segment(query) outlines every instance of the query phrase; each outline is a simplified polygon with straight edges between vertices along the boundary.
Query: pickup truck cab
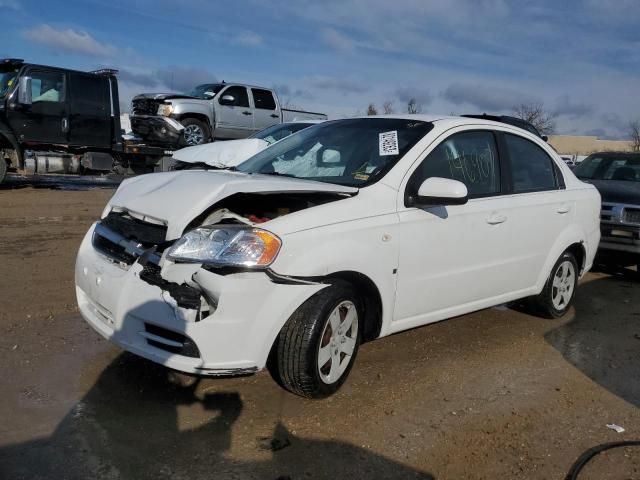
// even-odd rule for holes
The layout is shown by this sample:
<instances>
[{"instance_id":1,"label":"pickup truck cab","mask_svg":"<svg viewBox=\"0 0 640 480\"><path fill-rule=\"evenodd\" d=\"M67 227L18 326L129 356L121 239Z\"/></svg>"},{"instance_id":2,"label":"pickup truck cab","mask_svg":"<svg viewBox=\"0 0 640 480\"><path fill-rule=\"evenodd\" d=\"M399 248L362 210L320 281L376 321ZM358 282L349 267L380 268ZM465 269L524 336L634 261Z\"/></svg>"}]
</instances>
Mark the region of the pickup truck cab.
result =
<instances>
[{"instance_id":1,"label":"pickup truck cab","mask_svg":"<svg viewBox=\"0 0 640 480\"><path fill-rule=\"evenodd\" d=\"M200 84L187 94L142 94L133 98L131 110L131 124L133 132L141 137L160 144L172 143L174 138L167 138L163 129L162 118L171 118L180 122L185 127L181 146L192 146L220 139L239 139L246 138L256 132L275 124L300 120L327 120L325 114L282 108L277 95L273 90L261 87L229 83Z\"/></svg>"},{"instance_id":2,"label":"pickup truck cab","mask_svg":"<svg viewBox=\"0 0 640 480\"><path fill-rule=\"evenodd\" d=\"M74 273L80 313L95 330L124 349L173 369L205 376L248 374L267 366L279 383L292 392L306 397L323 397L334 393L346 379L362 342L525 297L533 311L548 317L559 317L569 311L579 278L591 267L600 237L599 222L600 197L594 186L579 181L548 144L525 130L501 123L459 117L410 115L355 118L324 122L302 130L271 145L232 170L185 170L144 175L123 182L81 244Z\"/></svg>"}]
</instances>

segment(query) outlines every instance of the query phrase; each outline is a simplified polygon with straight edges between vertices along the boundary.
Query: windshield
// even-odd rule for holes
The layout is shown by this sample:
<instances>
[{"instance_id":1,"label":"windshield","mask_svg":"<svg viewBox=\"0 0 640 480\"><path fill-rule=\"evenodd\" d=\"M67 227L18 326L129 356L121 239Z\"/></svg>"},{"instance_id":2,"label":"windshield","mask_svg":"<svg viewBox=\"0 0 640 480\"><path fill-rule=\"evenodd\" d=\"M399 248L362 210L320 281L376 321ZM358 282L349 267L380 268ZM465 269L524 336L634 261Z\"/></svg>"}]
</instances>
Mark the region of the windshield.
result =
<instances>
[{"instance_id":1,"label":"windshield","mask_svg":"<svg viewBox=\"0 0 640 480\"><path fill-rule=\"evenodd\" d=\"M433 124L422 121L386 118L361 118L326 122L302 130L286 138L263 151L238 166L238 170L245 172L287 176L343 185L360 187L373 183L383 176L422 138L433 128Z\"/></svg>"},{"instance_id":2,"label":"windshield","mask_svg":"<svg viewBox=\"0 0 640 480\"><path fill-rule=\"evenodd\" d=\"M15 80L17 75L17 69L12 71L6 72L0 72L0 97L4 97L8 92L10 92L15 84Z\"/></svg>"},{"instance_id":3,"label":"windshield","mask_svg":"<svg viewBox=\"0 0 640 480\"><path fill-rule=\"evenodd\" d=\"M270 144L270 145L301 130L313 125L312 123L297 122L293 123L277 124L255 133L248 138L255 138L263 140Z\"/></svg>"},{"instance_id":4,"label":"windshield","mask_svg":"<svg viewBox=\"0 0 640 480\"><path fill-rule=\"evenodd\" d=\"M187 95L202 99L210 99L214 97L226 84L203 84L197 86L187 94Z\"/></svg>"},{"instance_id":5,"label":"windshield","mask_svg":"<svg viewBox=\"0 0 640 480\"><path fill-rule=\"evenodd\" d=\"M604 180L640 181L640 155L628 155L613 156L601 156L595 155L587 158L574 168L574 172L577 177L581 179Z\"/></svg>"}]
</instances>

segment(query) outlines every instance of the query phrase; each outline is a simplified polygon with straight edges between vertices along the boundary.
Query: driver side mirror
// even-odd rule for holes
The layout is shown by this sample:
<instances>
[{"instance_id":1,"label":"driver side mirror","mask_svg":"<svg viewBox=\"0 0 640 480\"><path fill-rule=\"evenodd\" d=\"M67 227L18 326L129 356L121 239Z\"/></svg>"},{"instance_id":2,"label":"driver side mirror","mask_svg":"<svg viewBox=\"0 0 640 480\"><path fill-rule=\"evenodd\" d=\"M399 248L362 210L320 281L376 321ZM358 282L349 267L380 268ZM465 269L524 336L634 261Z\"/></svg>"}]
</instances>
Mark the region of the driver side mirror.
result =
<instances>
[{"instance_id":1,"label":"driver side mirror","mask_svg":"<svg viewBox=\"0 0 640 480\"><path fill-rule=\"evenodd\" d=\"M423 181L418 190L417 195L409 197L409 206L423 207L430 206L438 206L459 205L466 204L468 200L468 191L465 184L456 180L438 177L430 177Z\"/></svg>"},{"instance_id":2,"label":"driver side mirror","mask_svg":"<svg viewBox=\"0 0 640 480\"><path fill-rule=\"evenodd\" d=\"M19 78L18 92L18 96L17 103L21 105L32 105L32 78L27 76Z\"/></svg>"},{"instance_id":3,"label":"driver side mirror","mask_svg":"<svg viewBox=\"0 0 640 480\"><path fill-rule=\"evenodd\" d=\"M340 165L341 159L341 155L338 150L324 147L319 150L316 155L316 165L319 167L334 167Z\"/></svg>"},{"instance_id":4,"label":"driver side mirror","mask_svg":"<svg viewBox=\"0 0 640 480\"><path fill-rule=\"evenodd\" d=\"M220 102L221 105L233 105L235 102L235 97L232 95L226 94L221 97Z\"/></svg>"}]
</instances>

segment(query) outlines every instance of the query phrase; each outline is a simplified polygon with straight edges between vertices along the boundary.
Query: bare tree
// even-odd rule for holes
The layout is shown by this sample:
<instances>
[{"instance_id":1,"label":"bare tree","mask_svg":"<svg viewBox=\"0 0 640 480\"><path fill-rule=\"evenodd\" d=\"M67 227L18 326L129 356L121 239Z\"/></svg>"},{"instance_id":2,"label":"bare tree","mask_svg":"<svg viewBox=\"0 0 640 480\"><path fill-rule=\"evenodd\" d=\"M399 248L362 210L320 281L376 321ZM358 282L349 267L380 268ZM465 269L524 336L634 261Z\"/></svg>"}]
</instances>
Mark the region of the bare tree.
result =
<instances>
[{"instance_id":1,"label":"bare tree","mask_svg":"<svg viewBox=\"0 0 640 480\"><path fill-rule=\"evenodd\" d=\"M394 113L393 102L389 100L388 100L384 102L383 106L383 110L384 114L392 114Z\"/></svg>"},{"instance_id":2,"label":"bare tree","mask_svg":"<svg viewBox=\"0 0 640 480\"><path fill-rule=\"evenodd\" d=\"M541 135L551 135L555 130L555 116L546 111L542 102L531 102L529 103L523 103L517 106L513 107L513 113L516 117L526 121L533 125L538 130Z\"/></svg>"},{"instance_id":3,"label":"bare tree","mask_svg":"<svg viewBox=\"0 0 640 480\"><path fill-rule=\"evenodd\" d=\"M421 114L423 109L421 104L419 104L415 98L410 98L410 99L407 104L407 112L410 114Z\"/></svg>"},{"instance_id":4,"label":"bare tree","mask_svg":"<svg viewBox=\"0 0 640 480\"><path fill-rule=\"evenodd\" d=\"M631 147L632 151L636 152L640 152L640 120L630 121L628 129L631 141Z\"/></svg>"},{"instance_id":5,"label":"bare tree","mask_svg":"<svg viewBox=\"0 0 640 480\"><path fill-rule=\"evenodd\" d=\"M367 115L377 115L378 113L376 106L372 103L370 103L367 108Z\"/></svg>"}]
</instances>

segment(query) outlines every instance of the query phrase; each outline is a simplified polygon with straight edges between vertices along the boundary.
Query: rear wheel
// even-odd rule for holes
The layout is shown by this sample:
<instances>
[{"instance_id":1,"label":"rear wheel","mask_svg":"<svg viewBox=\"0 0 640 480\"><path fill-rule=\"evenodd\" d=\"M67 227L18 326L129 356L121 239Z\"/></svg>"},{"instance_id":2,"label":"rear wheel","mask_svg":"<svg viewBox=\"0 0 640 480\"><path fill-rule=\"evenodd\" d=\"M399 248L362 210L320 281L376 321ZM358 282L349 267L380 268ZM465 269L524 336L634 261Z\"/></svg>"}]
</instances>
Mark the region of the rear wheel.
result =
<instances>
[{"instance_id":1,"label":"rear wheel","mask_svg":"<svg viewBox=\"0 0 640 480\"><path fill-rule=\"evenodd\" d=\"M362 310L362 302L351 285L345 282L336 282L313 296L298 308L283 327L276 341L269 364L269 370L278 383L292 393L309 398L323 398L336 392L345 381L354 363L360 343Z\"/></svg>"},{"instance_id":2,"label":"rear wheel","mask_svg":"<svg viewBox=\"0 0 640 480\"><path fill-rule=\"evenodd\" d=\"M210 136L210 130L207 124L200 120L192 118L187 118L180 121L184 128L184 133L181 142L183 146L194 146L209 142Z\"/></svg>"},{"instance_id":3,"label":"rear wheel","mask_svg":"<svg viewBox=\"0 0 640 480\"><path fill-rule=\"evenodd\" d=\"M572 303L577 285L579 269L575 256L569 252L565 252L558 260L554 266L542 292L531 299L531 305L536 313L547 318L560 318L567 312Z\"/></svg>"}]
</instances>

